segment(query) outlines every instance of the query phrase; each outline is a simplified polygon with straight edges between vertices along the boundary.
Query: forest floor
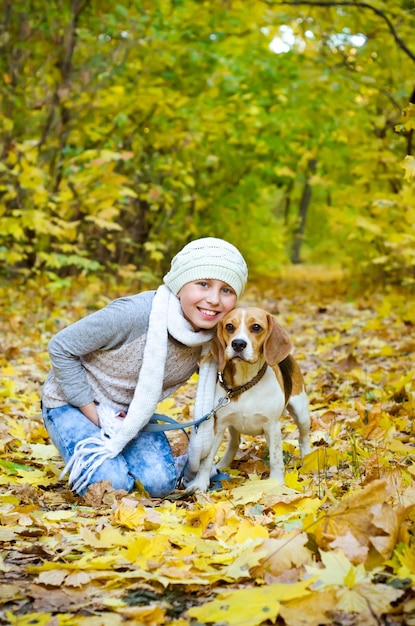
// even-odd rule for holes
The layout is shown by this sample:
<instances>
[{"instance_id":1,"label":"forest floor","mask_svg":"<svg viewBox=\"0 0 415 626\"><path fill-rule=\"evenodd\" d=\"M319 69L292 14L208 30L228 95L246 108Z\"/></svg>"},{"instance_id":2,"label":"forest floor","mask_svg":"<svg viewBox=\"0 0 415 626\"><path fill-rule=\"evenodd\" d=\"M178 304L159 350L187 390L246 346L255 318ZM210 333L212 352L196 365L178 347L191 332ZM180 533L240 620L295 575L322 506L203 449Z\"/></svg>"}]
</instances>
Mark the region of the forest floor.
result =
<instances>
[{"instance_id":1,"label":"forest floor","mask_svg":"<svg viewBox=\"0 0 415 626\"><path fill-rule=\"evenodd\" d=\"M260 305L275 314L290 336L307 384L312 423L312 452L300 461L296 431L289 417L283 418L284 454L286 465L286 485L268 479L267 451L264 439L245 437L222 489L186 497L180 491L163 500L150 499L143 493L114 492L105 484L99 484L84 499L76 497L59 477L63 465L42 424L39 401L41 386L49 369L47 343L56 331L126 292L97 282L80 281L71 285L36 282L0 285L1 316L0 442L0 624L54 626L184 625L249 626L276 624L283 626L342 625L346 626L415 625L415 488L415 436L413 422L415 411L414 302L387 289L351 294L342 275L323 268L298 268L249 288L241 303ZM192 414L196 377L160 406L161 411L186 422ZM184 434L169 435L175 453L183 452L188 444Z\"/></svg>"}]
</instances>

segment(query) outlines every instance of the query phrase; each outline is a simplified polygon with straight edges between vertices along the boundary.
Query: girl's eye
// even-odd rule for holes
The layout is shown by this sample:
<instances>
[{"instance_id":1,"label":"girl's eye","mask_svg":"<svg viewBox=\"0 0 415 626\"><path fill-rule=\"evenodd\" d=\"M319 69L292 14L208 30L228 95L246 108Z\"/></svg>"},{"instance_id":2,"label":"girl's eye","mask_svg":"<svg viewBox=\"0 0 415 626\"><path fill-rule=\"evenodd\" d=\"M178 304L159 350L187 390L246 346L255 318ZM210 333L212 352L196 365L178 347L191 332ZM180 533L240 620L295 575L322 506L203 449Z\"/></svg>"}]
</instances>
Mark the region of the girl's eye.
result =
<instances>
[{"instance_id":1,"label":"girl's eye","mask_svg":"<svg viewBox=\"0 0 415 626\"><path fill-rule=\"evenodd\" d=\"M208 286L208 283L205 281L200 281L199 284L200 286L204 287Z\"/></svg>"},{"instance_id":2,"label":"girl's eye","mask_svg":"<svg viewBox=\"0 0 415 626\"><path fill-rule=\"evenodd\" d=\"M225 325L225 328L228 333L233 333L235 329L233 324L229 323Z\"/></svg>"},{"instance_id":3,"label":"girl's eye","mask_svg":"<svg viewBox=\"0 0 415 626\"><path fill-rule=\"evenodd\" d=\"M262 327L258 324L253 324L251 327L251 331L254 333L260 333L262 331Z\"/></svg>"}]
</instances>

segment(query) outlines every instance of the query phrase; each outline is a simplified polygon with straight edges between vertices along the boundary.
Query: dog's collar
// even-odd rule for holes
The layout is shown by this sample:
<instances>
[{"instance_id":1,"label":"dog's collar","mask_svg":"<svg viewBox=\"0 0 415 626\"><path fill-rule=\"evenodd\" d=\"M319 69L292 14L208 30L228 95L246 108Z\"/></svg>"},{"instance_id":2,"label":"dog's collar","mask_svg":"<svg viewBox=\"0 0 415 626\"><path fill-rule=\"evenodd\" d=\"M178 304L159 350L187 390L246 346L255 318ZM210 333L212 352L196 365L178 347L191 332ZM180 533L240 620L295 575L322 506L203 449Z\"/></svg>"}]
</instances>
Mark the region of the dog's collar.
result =
<instances>
[{"instance_id":1,"label":"dog's collar","mask_svg":"<svg viewBox=\"0 0 415 626\"><path fill-rule=\"evenodd\" d=\"M224 380L223 371L218 372L218 379L219 383L225 390L229 398L239 395L245 391L251 388L261 380L265 373L268 366L266 361L253 379L244 384L237 387L229 387Z\"/></svg>"}]
</instances>

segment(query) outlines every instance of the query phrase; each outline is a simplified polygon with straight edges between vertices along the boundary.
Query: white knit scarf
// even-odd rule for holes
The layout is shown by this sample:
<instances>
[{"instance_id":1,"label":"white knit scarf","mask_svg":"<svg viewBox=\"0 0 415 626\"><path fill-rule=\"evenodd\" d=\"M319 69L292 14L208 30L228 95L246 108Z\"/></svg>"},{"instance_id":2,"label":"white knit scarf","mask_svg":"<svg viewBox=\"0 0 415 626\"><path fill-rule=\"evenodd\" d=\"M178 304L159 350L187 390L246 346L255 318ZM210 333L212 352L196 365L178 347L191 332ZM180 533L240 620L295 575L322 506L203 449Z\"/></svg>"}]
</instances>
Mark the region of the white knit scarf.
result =
<instances>
[{"instance_id":1,"label":"white knit scarf","mask_svg":"<svg viewBox=\"0 0 415 626\"><path fill-rule=\"evenodd\" d=\"M150 314L148 331L143 356L143 361L133 399L129 407L127 415L123 420L117 420L117 428L106 420L97 436L91 437L77 443L73 455L63 470L61 477L70 471L69 483L75 491L80 492L88 486L92 476L105 460L116 457L150 420L162 395L164 372L167 357L168 333L185 346L203 346L194 411L195 421L213 409L214 393L217 371L217 365L209 355L210 343L214 333L206 330L195 331L189 322L184 318L179 299L163 284L158 289L154 297Z\"/></svg>"}]
</instances>

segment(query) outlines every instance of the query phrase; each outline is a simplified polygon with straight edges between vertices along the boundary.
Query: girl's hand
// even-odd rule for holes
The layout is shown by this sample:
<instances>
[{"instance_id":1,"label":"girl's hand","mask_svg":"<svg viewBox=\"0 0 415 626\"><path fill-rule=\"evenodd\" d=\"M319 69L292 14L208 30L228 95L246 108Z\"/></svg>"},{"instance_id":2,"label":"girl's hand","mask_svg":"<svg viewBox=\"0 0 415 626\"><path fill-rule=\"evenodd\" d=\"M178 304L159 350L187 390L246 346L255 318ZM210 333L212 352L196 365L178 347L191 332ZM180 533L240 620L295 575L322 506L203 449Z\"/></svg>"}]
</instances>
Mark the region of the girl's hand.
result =
<instances>
[{"instance_id":1,"label":"girl's hand","mask_svg":"<svg viewBox=\"0 0 415 626\"><path fill-rule=\"evenodd\" d=\"M97 404L96 406L94 402L92 402L80 407L79 408L84 415L93 423L97 426L100 427L99 420L97 409Z\"/></svg>"}]
</instances>

